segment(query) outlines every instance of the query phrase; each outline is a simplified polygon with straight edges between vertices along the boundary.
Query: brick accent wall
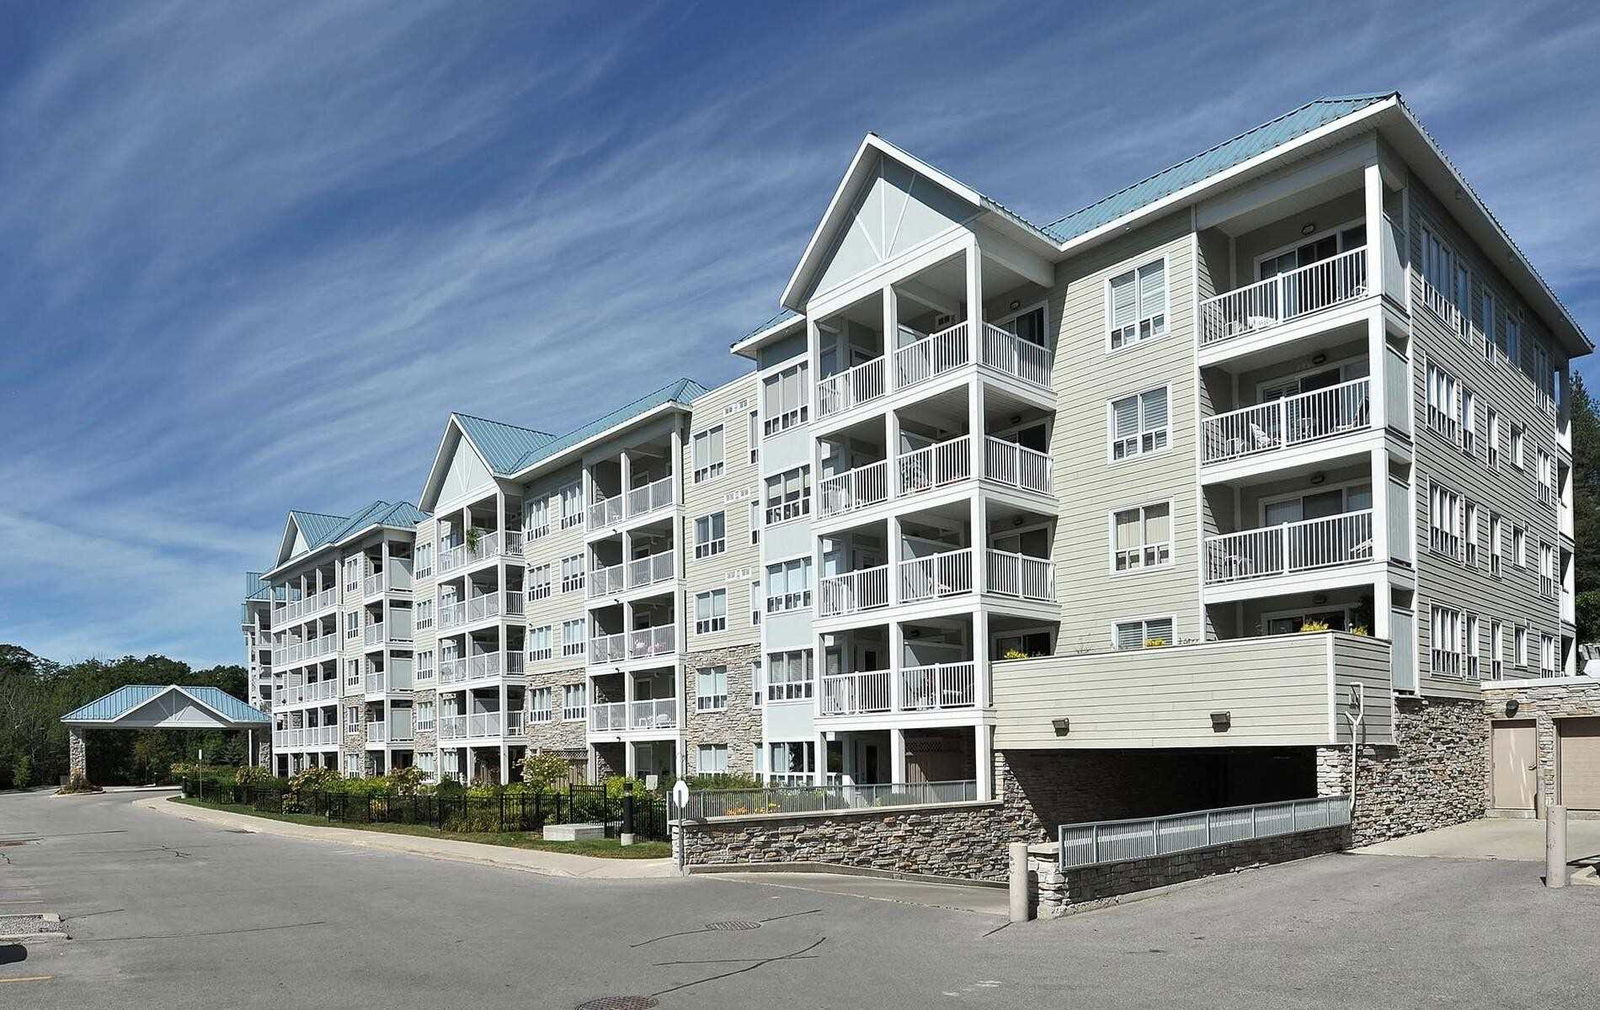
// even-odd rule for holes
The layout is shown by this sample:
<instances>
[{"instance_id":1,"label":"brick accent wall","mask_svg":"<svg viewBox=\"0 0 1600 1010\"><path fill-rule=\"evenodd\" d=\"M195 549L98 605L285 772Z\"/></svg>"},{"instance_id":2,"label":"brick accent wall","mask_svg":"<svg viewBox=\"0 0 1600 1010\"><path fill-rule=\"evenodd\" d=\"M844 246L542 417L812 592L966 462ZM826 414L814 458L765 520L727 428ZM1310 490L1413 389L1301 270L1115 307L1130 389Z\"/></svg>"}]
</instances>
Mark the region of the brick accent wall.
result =
<instances>
[{"instance_id":1,"label":"brick accent wall","mask_svg":"<svg viewBox=\"0 0 1600 1010\"><path fill-rule=\"evenodd\" d=\"M697 773L698 748L699 744L728 744L728 769L729 773L754 774L754 755L761 744L762 730L761 711L752 705L751 666L760 655L760 645L747 645L690 653L683 664L687 713L685 731L688 773ZM727 671L727 699L725 708L715 711L700 711L698 707L697 672L701 669L723 665Z\"/></svg>"},{"instance_id":2,"label":"brick accent wall","mask_svg":"<svg viewBox=\"0 0 1600 1010\"><path fill-rule=\"evenodd\" d=\"M1484 814L1488 739L1482 703L1476 699L1396 698L1394 745L1360 747L1352 844L1365 845L1475 819ZM1332 795L1349 791L1350 748L1344 746L1317 748L1317 794Z\"/></svg>"},{"instance_id":3,"label":"brick accent wall","mask_svg":"<svg viewBox=\"0 0 1600 1010\"><path fill-rule=\"evenodd\" d=\"M1557 767L1557 737L1555 719L1600 716L1600 682L1587 684L1536 684L1483 690L1483 707L1487 735L1489 722L1509 719L1534 719L1535 725L1541 810L1559 802ZM1492 805L1492 751L1487 760L1483 786L1485 807ZM1515 715L1508 714L1508 703L1515 701ZM1485 746L1492 749L1492 739Z\"/></svg>"}]
</instances>

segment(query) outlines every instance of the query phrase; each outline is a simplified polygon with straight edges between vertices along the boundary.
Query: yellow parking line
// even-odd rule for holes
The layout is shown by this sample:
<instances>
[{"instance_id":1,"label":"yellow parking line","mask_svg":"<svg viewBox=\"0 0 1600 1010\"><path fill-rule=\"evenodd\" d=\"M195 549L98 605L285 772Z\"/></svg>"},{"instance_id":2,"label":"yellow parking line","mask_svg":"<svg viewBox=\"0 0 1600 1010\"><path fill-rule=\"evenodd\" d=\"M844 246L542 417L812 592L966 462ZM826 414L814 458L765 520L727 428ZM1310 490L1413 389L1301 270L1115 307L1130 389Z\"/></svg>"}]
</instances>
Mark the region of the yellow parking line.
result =
<instances>
[{"instance_id":1,"label":"yellow parking line","mask_svg":"<svg viewBox=\"0 0 1600 1010\"><path fill-rule=\"evenodd\" d=\"M54 975L40 975L38 976L12 977L8 978L0 978L0 983L31 982L49 980L53 979Z\"/></svg>"}]
</instances>

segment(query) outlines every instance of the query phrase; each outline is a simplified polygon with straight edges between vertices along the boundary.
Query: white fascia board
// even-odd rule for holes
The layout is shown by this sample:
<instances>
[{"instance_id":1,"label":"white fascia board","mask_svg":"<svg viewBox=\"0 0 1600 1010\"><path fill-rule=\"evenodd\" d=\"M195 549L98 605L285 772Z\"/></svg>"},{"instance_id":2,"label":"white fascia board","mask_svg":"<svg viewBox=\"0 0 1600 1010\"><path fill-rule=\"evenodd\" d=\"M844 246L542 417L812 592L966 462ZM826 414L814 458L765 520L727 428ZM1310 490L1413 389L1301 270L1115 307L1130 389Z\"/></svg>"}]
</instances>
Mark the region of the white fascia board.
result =
<instances>
[{"instance_id":1,"label":"white fascia board","mask_svg":"<svg viewBox=\"0 0 1600 1010\"><path fill-rule=\"evenodd\" d=\"M794 330L803 328L805 323L805 315L798 315L751 334L731 345L731 353L748 357L754 357L754 352L767 343Z\"/></svg>"}]
</instances>

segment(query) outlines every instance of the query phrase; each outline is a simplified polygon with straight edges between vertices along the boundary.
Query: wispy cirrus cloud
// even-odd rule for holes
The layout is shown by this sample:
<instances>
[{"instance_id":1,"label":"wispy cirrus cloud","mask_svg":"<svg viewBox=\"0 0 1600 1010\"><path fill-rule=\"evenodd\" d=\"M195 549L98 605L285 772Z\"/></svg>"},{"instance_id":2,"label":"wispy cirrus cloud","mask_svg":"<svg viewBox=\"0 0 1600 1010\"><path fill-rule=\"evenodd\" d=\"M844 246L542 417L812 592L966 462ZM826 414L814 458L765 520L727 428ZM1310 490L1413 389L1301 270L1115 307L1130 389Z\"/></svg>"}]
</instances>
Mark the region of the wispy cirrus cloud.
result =
<instances>
[{"instance_id":1,"label":"wispy cirrus cloud","mask_svg":"<svg viewBox=\"0 0 1600 1010\"><path fill-rule=\"evenodd\" d=\"M626 9L352 1L317 5L134 3L92 11L42 6L16 13L0 57L0 363L3 372L0 537L17 546L0 570L0 636L58 658L159 649L199 662L230 661L239 650L232 602L241 569L269 561L287 507L351 510L373 497L414 498L450 408L559 430L670 374L718 382L739 370L726 345L767 314L861 133L874 129L1039 220L1048 220L1314 96L1399 87L1580 318L1596 318L1600 289L1585 242L1597 223L1592 49L1600 23L1588 12L1538 2L1496 13L1469 6L1271 5L1207 11L1191 4L1075 5L1069 18L1043 4L832 5L793 11L760 5L642 5Z\"/></svg>"}]
</instances>

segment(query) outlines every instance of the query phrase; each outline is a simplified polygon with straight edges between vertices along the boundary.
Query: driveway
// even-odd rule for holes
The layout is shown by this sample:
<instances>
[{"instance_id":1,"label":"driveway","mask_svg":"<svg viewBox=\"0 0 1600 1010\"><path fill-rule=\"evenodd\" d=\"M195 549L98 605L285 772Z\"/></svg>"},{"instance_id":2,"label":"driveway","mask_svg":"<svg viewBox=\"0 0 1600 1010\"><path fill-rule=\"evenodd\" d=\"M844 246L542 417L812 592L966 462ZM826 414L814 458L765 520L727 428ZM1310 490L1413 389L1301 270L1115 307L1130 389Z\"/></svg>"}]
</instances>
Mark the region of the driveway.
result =
<instances>
[{"instance_id":1,"label":"driveway","mask_svg":"<svg viewBox=\"0 0 1600 1010\"><path fill-rule=\"evenodd\" d=\"M1545 822L1541 820L1505 818L1484 818L1354 850L1357 854L1411 856L1456 859L1487 859L1537 862L1542 868L1545 858ZM1600 861L1600 820L1569 818L1567 848L1569 862L1587 870L1576 875L1575 880L1594 880L1594 864Z\"/></svg>"},{"instance_id":2,"label":"driveway","mask_svg":"<svg viewBox=\"0 0 1600 1010\"><path fill-rule=\"evenodd\" d=\"M1304 1008L1402 1005L1588 1007L1594 1000L1594 966L1568 943L1509 943L1506 938L1587 936L1600 918L1600 887L1547 891L1525 864L1505 861L1334 855L1196 882L1151 898L1059 920L1008 926L996 915L914 904L892 887L869 894L834 893L802 883L703 877L633 880L561 878L342 844L250 833L140 810L127 795L56 798L38 793L0 795L0 912L60 912L71 938L0 947L0 1005L45 1010L383 1007L560 1010L609 996L647 995L665 1010L796 1008L1065 1007Z\"/></svg>"}]
</instances>

